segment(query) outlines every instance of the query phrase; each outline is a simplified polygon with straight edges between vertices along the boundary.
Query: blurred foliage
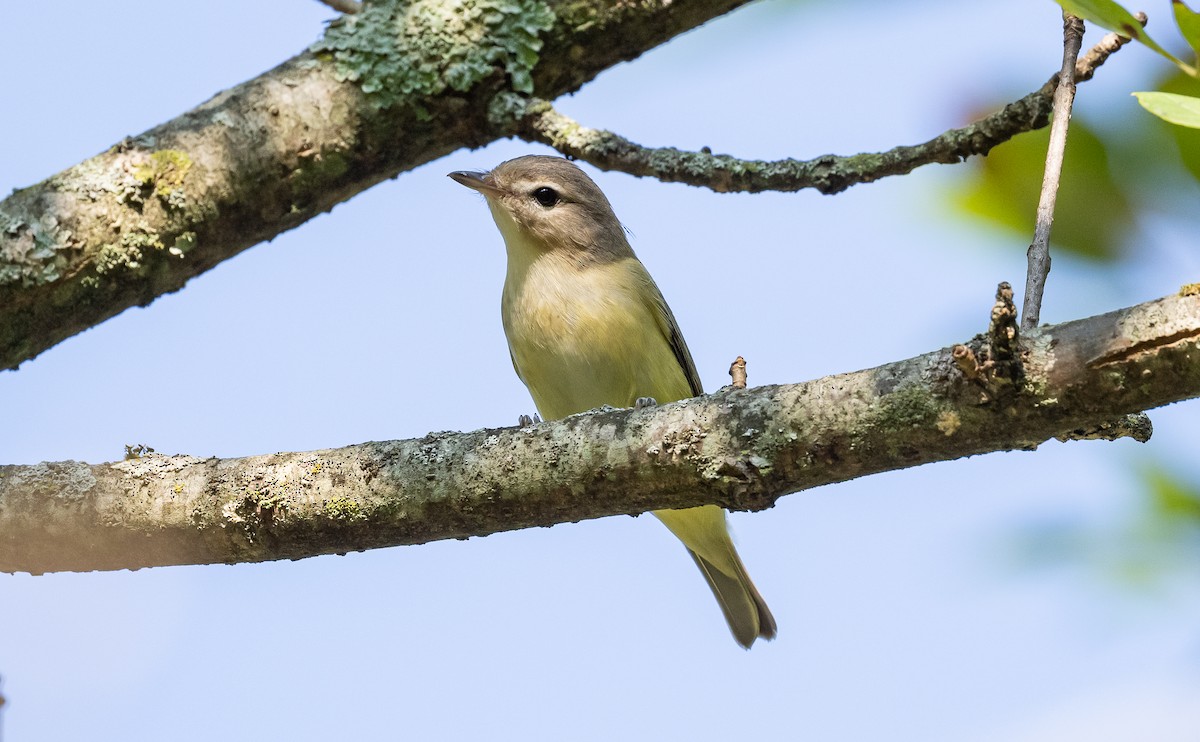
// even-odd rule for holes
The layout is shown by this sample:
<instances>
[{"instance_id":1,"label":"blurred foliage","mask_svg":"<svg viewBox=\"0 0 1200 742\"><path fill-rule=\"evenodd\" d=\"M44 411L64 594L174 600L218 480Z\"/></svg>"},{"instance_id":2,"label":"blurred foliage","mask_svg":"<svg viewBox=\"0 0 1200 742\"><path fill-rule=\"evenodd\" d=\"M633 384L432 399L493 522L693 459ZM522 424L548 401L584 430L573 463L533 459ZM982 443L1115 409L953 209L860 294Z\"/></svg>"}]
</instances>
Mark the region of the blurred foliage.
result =
<instances>
[{"instance_id":1,"label":"blurred foliage","mask_svg":"<svg viewBox=\"0 0 1200 742\"><path fill-rule=\"evenodd\" d=\"M1106 144L1085 124L1077 119L1071 123L1052 233L1053 244L1073 253L1093 259L1112 260L1118 256L1126 235L1134 223L1128 194L1111 174ZM985 158L978 159L969 185L958 194L957 201L969 214L1032 238L1049 135L1048 128L1021 135L995 149Z\"/></svg>"},{"instance_id":2,"label":"blurred foliage","mask_svg":"<svg viewBox=\"0 0 1200 742\"><path fill-rule=\"evenodd\" d=\"M1052 245L1058 250L1094 260L1114 261L1128 252L1140 215L1150 213L1194 221L1200 220L1193 188L1180 188L1181 184L1195 185L1200 179L1200 130L1170 125L1132 104L1105 112L1103 126L1092 126L1084 115L1075 115L1072 120L1052 233ZM1048 128L1019 136L997 147L986 158L976 158L965 168L967 181L955 189L952 199L968 216L1013 231L1025 244L1032 238L1049 134ZM1200 96L1200 82L1174 69L1155 84L1153 90Z\"/></svg>"},{"instance_id":3,"label":"blurred foliage","mask_svg":"<svg viewBox=\"0 0 1200 742\"><path fill-rule=\"evenodd\" d=\"M1141 589L1157 588L1182 572L1200 576L1200 483L1171 472L1160 464L1142 468L1143 487L1135 511L1115 524L1086 523L1075 520L1049 521L1027 526L1015 541L1015 555L1019 566L1038 569L1066 566L1081 566L1123 586Z\"/></svg>"}]
</instances>

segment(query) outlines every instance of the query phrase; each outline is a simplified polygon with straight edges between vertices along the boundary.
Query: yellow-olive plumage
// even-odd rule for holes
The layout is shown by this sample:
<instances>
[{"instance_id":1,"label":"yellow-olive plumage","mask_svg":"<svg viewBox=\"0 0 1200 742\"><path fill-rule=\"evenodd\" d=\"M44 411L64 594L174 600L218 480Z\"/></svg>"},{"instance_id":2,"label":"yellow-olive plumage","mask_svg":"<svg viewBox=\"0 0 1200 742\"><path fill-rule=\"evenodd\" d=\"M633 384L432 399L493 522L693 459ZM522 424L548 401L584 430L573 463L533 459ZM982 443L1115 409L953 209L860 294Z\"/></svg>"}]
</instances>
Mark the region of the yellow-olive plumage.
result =
<instances>
[{"instance_id":1,"label":"yellow-olive plumage","mask_svg":"<svg viewBox=\"0 0 1200 742\"><path fill-rule=\"evenodd\" d=\"M653 280L635 255L606 197L594 182L573 163L558 157L528 156L504 162L489 173L455 172L450 177L483 194L506 243L508 264L502 299L502 318L515 370L530 392L541 416L556 419L605 405L630 408L638 398L651 397L663 404L703 393L695 367L674 317ZM738 643L747 648L759 637L774 638L775 620L748 576L728 533L724 510L714 506L653 513L685 544L710 585Z\"/></svg>"}]
</instances>

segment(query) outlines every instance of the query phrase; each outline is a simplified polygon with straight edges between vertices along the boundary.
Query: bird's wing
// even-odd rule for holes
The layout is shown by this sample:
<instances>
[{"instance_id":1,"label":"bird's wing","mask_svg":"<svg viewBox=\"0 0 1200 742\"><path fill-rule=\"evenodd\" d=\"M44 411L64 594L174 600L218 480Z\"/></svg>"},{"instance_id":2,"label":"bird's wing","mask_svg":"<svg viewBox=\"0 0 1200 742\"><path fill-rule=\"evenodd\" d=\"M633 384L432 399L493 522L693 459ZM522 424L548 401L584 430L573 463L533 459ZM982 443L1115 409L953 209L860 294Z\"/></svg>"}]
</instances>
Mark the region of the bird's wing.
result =
<instances>
[{"instance_id":1,"label":"bird's wing","mask_svg":"<svg viewBox=\"0 0 1200 742\"><path fill-rule=\"evenodd\" d=\"M516 357L510 345L509 347L510 355L510 360L516 374L522 383L526 383L520 367L517 362Z\"/></svg>"},{"instance_id":2,"label":"bird's wing","mask_svg":"<svg viewBox=\"0 0 1200 742\"><path fill-rule=\"evenodd\" d=\"M704 392L696 367L677 322L665 299L647 271L642 267L641 271L644 275L648 290L642 295L647 297L651 312L685 375L693 396L701 396Z\"/></svg>"}]
</instances>

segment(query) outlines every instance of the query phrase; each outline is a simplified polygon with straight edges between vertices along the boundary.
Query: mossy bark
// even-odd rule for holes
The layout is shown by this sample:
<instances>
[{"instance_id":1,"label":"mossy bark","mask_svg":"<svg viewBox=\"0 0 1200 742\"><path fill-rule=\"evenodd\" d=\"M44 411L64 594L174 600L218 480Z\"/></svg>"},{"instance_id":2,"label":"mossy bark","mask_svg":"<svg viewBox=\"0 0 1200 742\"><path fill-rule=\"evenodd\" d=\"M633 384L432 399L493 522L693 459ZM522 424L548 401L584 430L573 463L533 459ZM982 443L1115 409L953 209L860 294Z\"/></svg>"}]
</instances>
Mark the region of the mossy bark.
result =
<instances>
[{"instance_id":1,"label":"mossy bark","mask_svg":"<svg viewBox=\"0 0 1200 742\"><path fill-rule=\"evenodd\" d=\"M465 32L439 42L474 52L432 61L427 48L404 35L404 18L466 5L413 1L376 0L369 8L392 23L330 28L326 40L370 35L371 61L320 49L321 44L179 116L0 202L0 369L13 368L57 343L134 305L145 305L237 253L296 226L381 181L464 147L477 147L511 133L514 121L498 120L491 103L498 94L522 87L548 99L575 90L604 70L742 4L747 0L682 0L651 2L491 0L490 10L503 16L494 37ZM394 79L371 71L403 69L408 63L425 71L419 81L380 100L380 86ZM379 29L393 28L394 39Z\"/></svg>"}]
</instances>

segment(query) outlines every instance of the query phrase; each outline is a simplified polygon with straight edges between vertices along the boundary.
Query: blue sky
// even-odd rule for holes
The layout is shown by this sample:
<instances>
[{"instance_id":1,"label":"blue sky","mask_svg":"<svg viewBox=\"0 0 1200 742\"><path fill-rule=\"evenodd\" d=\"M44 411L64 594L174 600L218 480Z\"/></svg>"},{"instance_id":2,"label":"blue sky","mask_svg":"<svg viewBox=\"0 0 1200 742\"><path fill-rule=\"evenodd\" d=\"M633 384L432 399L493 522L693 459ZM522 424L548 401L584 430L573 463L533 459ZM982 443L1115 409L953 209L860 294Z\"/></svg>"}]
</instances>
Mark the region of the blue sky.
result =
<instances>
[{"instance_id":1,"label":"blue sky","mask_svg":"<svg viewBox=\"0 0 1200 742\"><path fill-rule=\"evenodd\" d=\"M653 518L615 518L475 539L292 562L41 576L0 575L0 671L9 703L0 714L8 740L398 739L599 740L623 739L1192 740L1200 718L1200 595L1193 582L1150 593L1122 590L1079 568L1034 573L1013 568L1010 545L1024 527L1048 519L1118 523L1137 507L1137 464L1149 457L1195 471L1193 402L1157 412L1152 444L1048 444L1036 453L996 454L884 475L786 497L771 511L730 517L744 560L779 621L780 639L744 652L734 644L690 558ZM7 423L0 435L0 463L120 459L125 444L145 443L164 453L228 456L323 448L513 423L533 406L511 368L498 315L505 252L482 201L444 176L545 148L509 141L455 154L386 183L192 281L184 290L76 336L0 380ZM751 384L793 382L893 361L960 341L983 329L997 281L1023 286L1027 237L989 231L962 219L949 203L966 169L937 166L830 197L811 194L726 195L593 170L678 317L707 390L722 386L732 357L747 357ZM1060 63L1058 9L1047 0L988 3L757 3L607 73L559 106L583 122L639 141L766 158L866 151L925 140L996 99L1015 98L1039 86ZM331 11L310 0L200 3L20 3L6 10L7 40L0 50L8 112L0 121L0 192L34 183L278 63L315 39ZM1158 297L1197 277L1194 239L1168 224L1150 224L1126 265L1115 271L1056 257L1042 320L1059 322ZM1127 95L1160 69L1149 51L1130 49L1080 89L1079 110L1100 118L1136 105Z\"/></svg>"}]
</instances>

